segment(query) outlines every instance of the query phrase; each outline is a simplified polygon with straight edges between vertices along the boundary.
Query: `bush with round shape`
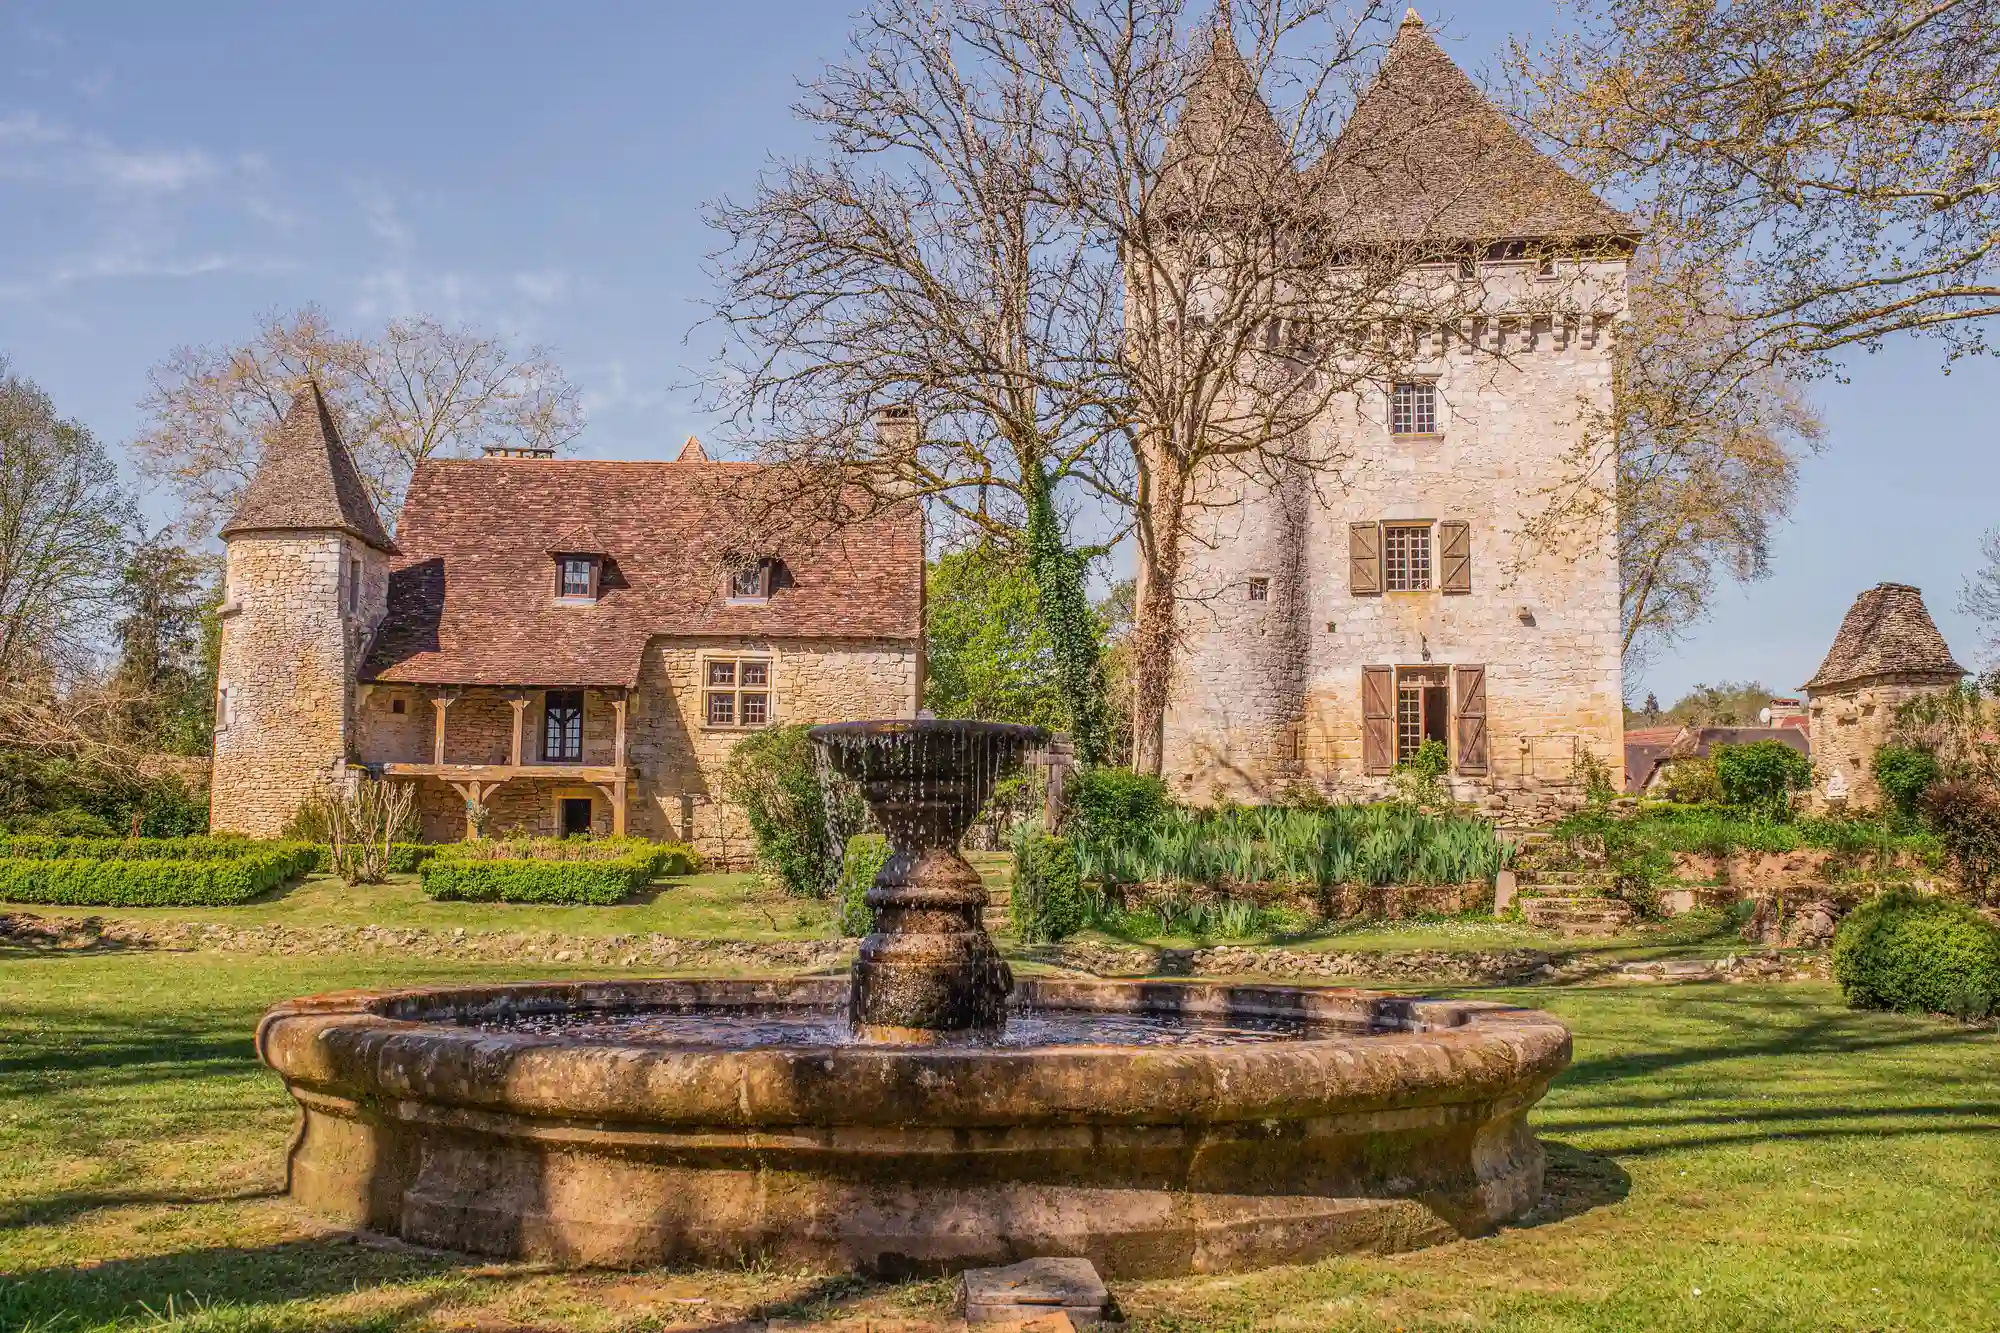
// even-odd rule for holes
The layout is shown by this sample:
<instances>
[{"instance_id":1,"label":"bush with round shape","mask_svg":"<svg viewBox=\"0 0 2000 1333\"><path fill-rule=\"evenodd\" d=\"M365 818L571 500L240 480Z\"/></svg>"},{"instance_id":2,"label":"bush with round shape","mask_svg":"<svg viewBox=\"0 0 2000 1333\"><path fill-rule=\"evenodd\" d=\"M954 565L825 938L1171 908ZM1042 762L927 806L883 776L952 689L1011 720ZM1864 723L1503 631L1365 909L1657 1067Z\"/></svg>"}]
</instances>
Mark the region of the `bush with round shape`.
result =
<instances>
[{"instance_id":1,"label":"bush with round shape","mask_svg":"<svg viewBox=\"0 0 2000 1333\"><path fill-rule=\"evenodd\" d=\"M1720 744L1713 747L1710 756L1726 802L1776 819L1787 812L1791 793L1808 788L1811 782L1811 762L1805 755L1780 740L1769 739L1736 745Z\"/></svg>"},{"instance_id":2,"label":"bush with round shape","mask_svg":"<svg viewBox=\"0 0 2000 1333\"><path fill-rule=\"evenodd\" d=\"M1878 748L1871 763L1873 774L1894 812L1905 821L1915 820L1922 796L1940 777L1938 762L1932 752L1916 747L1891 743Z\"/></svg>"},{"instance_id":3,"label":"bush with round shape","mask_svg":"<svg viewBox=\"0 0 2000 1333\"><path fill-rule=\"evenodd\" d=\"M1943 1013L1965 1018L1983 1018L2000 1005L2000 929L1962 903L1893 889L1858 907L1837 929L1833 953L1833 973L1850 1007L1917 1013Z\"/></svg>"},{"instance_id":4,"label":"bush with round shape","mask_svg":"<svg viewBox=\"0 0 2000 1333\"><path fill-rule=\"evenodd\" d=\"M1083 929L1091 916L1076 848L1068 838L1052 837L1029 825L1016 836L1014 878L1009 904L1009 918L1019 940L1025 944L1057 942Z\"/></svg>"},{"instance_id":5,"label":"bush with round shape","mask_svg":"<svg viewBox=\"0 0 2000 1333\"><path fill-rule=\"evenodd\" d=\"M1155 775L1141 774L1118 768L1093 768L1074 775L1065 788L1066 819L1078 835L1100 843L1127 842L1174 809L1163 779Z\"/></svg>"}]
</instances>

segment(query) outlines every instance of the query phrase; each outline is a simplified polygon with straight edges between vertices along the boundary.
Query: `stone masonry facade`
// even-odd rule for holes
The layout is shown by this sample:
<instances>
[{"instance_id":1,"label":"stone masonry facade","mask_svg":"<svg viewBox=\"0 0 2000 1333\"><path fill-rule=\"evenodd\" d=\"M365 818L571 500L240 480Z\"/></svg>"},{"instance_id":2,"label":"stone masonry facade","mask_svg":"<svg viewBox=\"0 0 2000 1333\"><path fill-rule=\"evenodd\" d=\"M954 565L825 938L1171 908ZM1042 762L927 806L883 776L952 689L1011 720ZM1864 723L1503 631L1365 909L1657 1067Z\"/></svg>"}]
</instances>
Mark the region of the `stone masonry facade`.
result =
<instances>
[{"instance_id":1,"label":"stone masonry facade","mask_svg":"<svg viewBox=\"0 0 2000 1333\"><path fill-rule=\"evenodd\" d=\"M216 830L273 838L283 830L308 794L336 780L350 754L355 676L366 641L383 616L386 598L387 558L364 542L338 530L291 533L259 532L234 536L227 541L211 798L211 826Z\"/></svg>"},{"instance_id":2,"label":"stone masonry facade","mask_svg":"<svg viewBox=\"0 0 2000 1333\"><path fill-rule=\"evenodd\" d=\"M837 641L659 636L647 645L638 683L627 698L627 759L633 771L627 833L649 839L691 842L711 864L742 865L753 855L743 812L722 799L721 776L735 745L751 733L744 728L705 726L705 668L711 659L770 663L772 722L810 724L859 718L914 716L919 688L919 656L914 646ZM458 693L447 711L445 761L452 764L505 764L512 744L513 698L526 698L523 748L532 763L542 736L546 691L472 687ZM426 762L433 754L436 688L390 684L361 687L358 758L367 765ZM592 783L539 777L511 779L490 795L488 836L556 836L563 799L591 800L593 832L609 834L613 820L606 794ZM419 808L425 840L454 842L466 834L464 801L445 781L420 779ZM615 746L613 690L585 690L581 766L611 765Z\"/></svg>"},{"instance_id":3,"label":"stone masonry facade","mask_svg":"<svg viewBox=\"0 0 2000 1333\"><path fill-rule=\"evenodd\" d=\"M1167 721L1164 770L1179 795L1198 800L1266 801L1301 788L1341 801L1380 797L1390 781L1364 754L1364 669L1388 666L1398 699L1412 682L1437 681L1450 714L1442 724L1458 796L1504 812L1564 803L1579 794L1580 755L1602 762L1614 787L1622 782L1622 673L1616 530L1607 522L1573 526L1551 539L1528 535L1610 406L1613 325L1609 319L1590 331L1495 325L1483 347L1433 335L1409 376L1435 386L1438 430L1421 436L1391 435L1386 391L1355 396L1322 424L1332 438L1314 452L1347 456L1335 474L1231 482L1238 503L1216 508L1182 583L1184 655ZM1419 591L1356 588L1353 568L1355 524L1407 525L1426 549L1431 585ZM1484 676L1485 773L1463 771L1458 714L1473 666ZM1446 524L1465 524L1467 590L1443 590L1443 531ZM1623 264L1606 262L1587 277L1599 293L1623 301Z\"/></svg>"}]
</instances>

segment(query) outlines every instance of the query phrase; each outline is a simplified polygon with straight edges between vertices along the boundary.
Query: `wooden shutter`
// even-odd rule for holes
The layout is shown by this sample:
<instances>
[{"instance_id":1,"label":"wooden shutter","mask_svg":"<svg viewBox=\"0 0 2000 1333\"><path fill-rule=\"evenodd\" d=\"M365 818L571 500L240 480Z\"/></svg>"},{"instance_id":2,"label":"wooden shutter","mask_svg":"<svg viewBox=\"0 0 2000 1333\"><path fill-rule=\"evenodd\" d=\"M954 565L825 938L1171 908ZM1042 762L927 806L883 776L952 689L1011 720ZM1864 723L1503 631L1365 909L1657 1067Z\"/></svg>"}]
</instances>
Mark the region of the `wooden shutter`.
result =
<instances>
[{"instance_id":1,"label":"wooden shutter","mask_svg":"<svg viewBox=\"0 0 2000 1333\"><path fill-rule=\"evenodd\" d=\"M1444 521L1439 524L1441 591L1446 594L1468 594L1472 591L1469 523L1462 521Z\"/></svg>"},{"instance_id":2,"label":"wooden shutter","mask_svg":"<svg viewBox=\"0 0 2000 1333\"><path fill-rule=\"evenodd\" d=\"M1381 561L1381 536L1379 522L1350 523L1350 591L1353 596L1378 595L1382 592Z\"/></svg>"},{"instance_id":3,"label":"wooden shutter","mask_svg":"<svg viewBox=\"0 0 2000 1333\"><path fill-rule=\"evenodd\" d=\"M1393 668L1386 666L1363 667L1362 690L1364 772L1369 775L1384 775L1393 769L1395 757L1395 685Z\"/></svg>"},{"instance_id":4,"label":"wooden shutter","mask_svg":"<svg viewBox=\"0 0 2000 1333\"><path fill-rule=\"evenodd\" d=\"M1489 769L1485 675L1485 667L1478 665L1460 665L1453 668L1456 700L1457 772L1468 775L1486 775Z\"/></svg>"}]
</instances>

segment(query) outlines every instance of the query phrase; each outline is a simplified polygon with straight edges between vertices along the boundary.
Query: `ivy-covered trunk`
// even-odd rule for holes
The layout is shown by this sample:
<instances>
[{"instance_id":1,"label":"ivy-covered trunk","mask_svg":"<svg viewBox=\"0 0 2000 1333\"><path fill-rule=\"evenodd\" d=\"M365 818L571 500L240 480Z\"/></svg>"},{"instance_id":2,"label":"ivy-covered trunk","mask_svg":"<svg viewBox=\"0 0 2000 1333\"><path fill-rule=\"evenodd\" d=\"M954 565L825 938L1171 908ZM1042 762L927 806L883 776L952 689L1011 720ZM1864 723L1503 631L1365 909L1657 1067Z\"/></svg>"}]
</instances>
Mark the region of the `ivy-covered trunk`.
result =
<instances>
[{"instance_id":1,"label":"ivy-covered trunk","mask_svg":"<svg viewBox=\"0 0 2000 1333\"><path fill-rule=\"evenodd\" d=\"M1140 774L1161 775L1163 766L1164 716L1171 684L1176 644L1176 589L1179 581L1184 500L1180 474L1164 463L1158 467L1150 503L1142 516L1141 566L1133 638L1134 664L1133 769Z\"/></svg>"},{"instance_id":2,"label":"ivy-covered trunk","mask_svg":"<svg viewBox=\"0 0 2000 1333\"><path fill-rule=\"evenodd\" d=\"M1104 690L1100 626L1084 592L1085 557L1066 546L1052 500L1052 483L1037 463L1024 476L1027 505L1026 543L1029 568L1039 596L1041 613L1052 643L1057 676L1077 757L1086 767L1102 764L1110 749L1110 728Z\"/></svg>"}]
</instances>

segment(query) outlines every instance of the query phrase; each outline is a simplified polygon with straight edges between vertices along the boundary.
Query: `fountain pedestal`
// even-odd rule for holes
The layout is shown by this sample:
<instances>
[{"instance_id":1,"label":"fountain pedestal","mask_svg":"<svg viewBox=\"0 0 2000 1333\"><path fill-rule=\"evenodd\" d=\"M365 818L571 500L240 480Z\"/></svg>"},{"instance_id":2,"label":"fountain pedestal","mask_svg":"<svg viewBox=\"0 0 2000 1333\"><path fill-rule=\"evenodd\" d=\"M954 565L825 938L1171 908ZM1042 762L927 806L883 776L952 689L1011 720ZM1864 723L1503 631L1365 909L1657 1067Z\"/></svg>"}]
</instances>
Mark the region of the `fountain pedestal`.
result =
<instances>
[{"instance_id":1,"label":"fountain pedestal","mask_svg":"<svg viewBox=\"0 0 2000 1333\"><path fill-rule=\"evenodd\" d=\"M865 899L875 914L874 928L863 941L851 976L850 1017L857 1034L866 1039L909 1044L937 1044L988 1037L1002 1028L1013 979L982 924L988 896L976 870L957 852L958 843L1000 780L1017 770L1030 748L1046 744L1049 735L1039 728L1007 724L927 721L838 724L814 728L810 734L834 771L856 783L893 848Z\"/></svg>"}]
</instances>

